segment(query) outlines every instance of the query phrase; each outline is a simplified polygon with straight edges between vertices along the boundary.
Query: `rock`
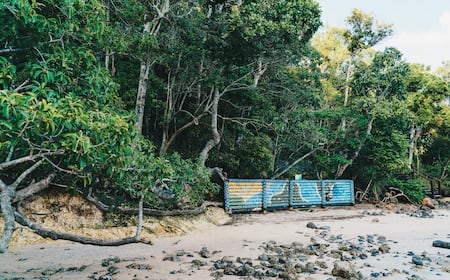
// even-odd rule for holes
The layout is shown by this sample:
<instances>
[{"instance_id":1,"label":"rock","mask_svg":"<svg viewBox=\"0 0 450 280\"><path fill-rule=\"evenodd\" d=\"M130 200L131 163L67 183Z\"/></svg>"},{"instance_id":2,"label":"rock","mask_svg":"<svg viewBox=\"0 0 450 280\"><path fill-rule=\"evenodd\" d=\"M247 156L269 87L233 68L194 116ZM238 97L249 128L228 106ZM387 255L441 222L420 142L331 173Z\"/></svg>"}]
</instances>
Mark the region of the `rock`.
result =
<instances>
[{"instance_id":1,"label":"rock","mask_svg":"<svg viewBox=\"0 0 450 280\"><path fill-rule=\"evenodd\" d=\"M153 268L150 265L146 264L141 264L133 263L128 265L125 267L131 269L144 270L150 270Z\"/></svg>"},{"instance_id":2,"label":"rock","mask_svg":"<svg viewBox=\"0 0 450 280\"><path fill-rule=\"evenodd\" d=\"M312 238L311 236L311 244L315 246L318 246L322 248L323 247L328 247L330 244L325 240L317 236L313 236Z\"/></svg>"},{"instance_id":3,"label":"rock","mask_svg":"<svg viewBox=\"0 0 450 280\"><path fill-rule=\"evenodd\" d=\"M389 253L389 252L391 248L386 244L382 244L379 248L379 251L383 254Z\"/></svg>"},{"instance_id":4,"label":"rock","mask_svg":"<svg viewBox=\"0 0 450 280\"><path fill-rule=\"evenodd\" d=\"M442 266L442 271L445 272L450 273L450 261L447 261L443 263Z\"/></svg>"},{"instance_id":5,"label":"rock","mask_svg":"<svg viewBox=\"0 0 450 280\"><path fill-rule=\"evenodd\" d=\"M334 262L334 267L332 271L332 275L338 277L340 277L346 279L353 279L351 278L359 279L359 275L358 274L355 270L352 264L348 262L336 262L335 264Z\"/></svg>"},{"instance_id":6,"label":"rock","mask_svg":"<svg viewBox=\"0 0 450 280\"><path fill-rule=\"evenodd\" d=\"M312 222L308 222L306 226L308 228L315 229L319 228Z\"/></svg>"},{"instance_id":7,"label":"rock","mask_svg":"<svg viewBox=\"0 0 450 280\"><path fill-rule=\"evenodd\" d=\"M120 257L116 256L108 258L102 260L102 266L105 267L110 266L112 264L121 262L121 261Z\"/></svg>"},{"instance_id":8,"label":"rock","mask_svg":"<svg viewBox=\"0 0 450 280\"><path fill-rule=\"evenodd\" d=\"M210 253L207 247L202 247L201 251L199 252L200 256L204 258L208 258L210 257Z\"/></svg>"},{"instance_id":9,"label":"rock","mask_svg":"<svg viewBox=\"0 0 450 280\"><path fill-rule=\"evenodd\" d=\"M450 249L450 242L441 241L439 240L435 240L435 242L434 240L432 244L434 248L435 247L439 247L443 248Z\"/></svg>"},{"instance_id":10,"label":"rock","mask_svg":"<svg viewBox=\"0 0 450 280\"><path fill-rule=\"evenodd\" d=\"M173 262L178 261L176 262L180 261L180 257L175 255L170 254L166 255L163 259L163 261L171 261Z\"/></svg>"},{"instance_id":11,"label":"rock","mask_svg":"<svg viewBox=\"0 0 450 280\"><path fill-rule=\"evenodd\" d=\"M421 257L414 255L412 258L412 263L419 266L423 266L423 262L421 258Z\"/></svg>"},{"instance_id":12,"label":"rock","mask_svg":"<svg viewBox=\"0 0 450 280\"><path fill-rule=\"evenodd\" d=\"M183 256L187 253L182 249L176 251L176 256Z\"/></svg>"},{"instance_id":13,"label":"rock","mask_svg":"<svg viewBox=\"0 0 450 280\"><path fill-rule=\"evenodd\" d=\"M196 267L200 267L208 265L207 264L207 262L195 259L196 260L192 260L191 262L192 266Z\"/></svg>"},{"instance_id":14,"label":"rock","mask_svg":"<svg viewBox=\"0 0 450 280\"><path fill-rule=\"evenodd\" d=\"M372 272L370 276L374 278L376 278L380 277L381 274L378 272Z\"/></svg>"},{"instance_id":15,"label":"rock","mask_svg":"<svg viewBox=\"0 0 450 280\"><path fill-rule=\"evenodd\" d=\"M259 256L258 259L258 260L263 261L268 261L268 256L265 254L263 254Z\"/></svg>"},{"instance_id":16,"label":"rock","mask_svg":"<svg viewBox=\"0 0 450 280\"><path fill-rule=\"evenodd\" d=\"M269 269L271 270L267 270L265 274L266 274L267 277L278 277L278 274L276 270Z\"/></svg>"},{"instance_id":17,"label":"rock","mask_svg":"<svg viewBox=\"0 0 450 280\"><path fill-rule=\"evenodd\" d=\"M427 207L431 209L435 209L439 204L436 200L432 199L429 197L424 197L422 201L422 206L423 206Z\"/></svg>"},{"instance_id":18,"label":"rock","mask_svg":"<svg viewBox=\"0 0 450 280\"><path fill-rule=\"evenodd\" d=\"M102 275L97 279L100 280L113 280L113 277L109 274L104 274L106 275Z\"/></svg>"}]
</instances>

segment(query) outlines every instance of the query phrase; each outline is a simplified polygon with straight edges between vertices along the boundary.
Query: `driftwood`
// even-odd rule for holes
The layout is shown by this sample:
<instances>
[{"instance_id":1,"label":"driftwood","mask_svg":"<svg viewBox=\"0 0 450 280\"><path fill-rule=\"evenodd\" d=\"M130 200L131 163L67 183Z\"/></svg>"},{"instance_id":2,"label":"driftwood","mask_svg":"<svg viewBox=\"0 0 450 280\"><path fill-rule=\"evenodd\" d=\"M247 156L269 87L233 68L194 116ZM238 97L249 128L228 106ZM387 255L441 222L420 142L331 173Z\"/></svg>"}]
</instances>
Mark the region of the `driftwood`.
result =
<instances>
[{"instance_id":1,"label":"driftwood","mask_svg":"<svg viewBox=\"0 0 450 280\"><path fill-rule=\"evenodd\" d=\"M414 204L416 204L401 190L397 188L391 187L389 187L389 192L386 193L385 196L381 202L384 203L397 203L398 201L398 197L402 197L406 199L409 203Z\"/></svg>"},{"instance_id":2,"label":"driftwood","mask_svg":"<svg viewBox=\"0 0 450 280\"><path fill-rule=\"evenodd\" d=\"M439 240L435 240L435 242L434 240L432 244L434 248L435 247L438 247L443 248L450 249L450 242L441 241Z\"/></svg>"}]
</instances>

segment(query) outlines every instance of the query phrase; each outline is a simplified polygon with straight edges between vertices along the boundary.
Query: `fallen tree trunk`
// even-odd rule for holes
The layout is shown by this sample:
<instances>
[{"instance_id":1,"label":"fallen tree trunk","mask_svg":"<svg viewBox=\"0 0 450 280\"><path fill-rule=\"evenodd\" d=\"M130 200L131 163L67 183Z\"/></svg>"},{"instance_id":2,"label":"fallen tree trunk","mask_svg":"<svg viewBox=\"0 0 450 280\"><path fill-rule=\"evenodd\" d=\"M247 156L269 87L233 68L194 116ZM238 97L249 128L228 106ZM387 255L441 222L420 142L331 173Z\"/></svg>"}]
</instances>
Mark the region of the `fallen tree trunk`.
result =
<instances>
[{"instance_id":1,"label":"fallen tree trunk","mask_svg":"<svg viewBox=\"0 0 450 280\"><path fill-rule=\"evenodd\" d=\"M100 246L117 246L129 244L136 243L152 244L151 241L145 241L140 239L140 236L136 236L115 240L108 240L93 238L72 234L64 233L60 233L52 230L46 229L34 223L30 220L20 213L19 214L16 210L15 215L16 221L20 224L29 228L39 235L45 238L50 238L54 240L58 240L58 239L71 241L83 244L95 245Z\"/></svg>"},{"instance_id":2,"label":"fallen tree trunk","mask_svg":"<svg viewBox=\"0 0 450 280\"><path fill-rule=\"evenodd\" d=\"M435 240L432 245L434 246L432 247L438 247L443 248L450 249L450 242L441 241L439 240Z\"/></svg>"}]
</instances>

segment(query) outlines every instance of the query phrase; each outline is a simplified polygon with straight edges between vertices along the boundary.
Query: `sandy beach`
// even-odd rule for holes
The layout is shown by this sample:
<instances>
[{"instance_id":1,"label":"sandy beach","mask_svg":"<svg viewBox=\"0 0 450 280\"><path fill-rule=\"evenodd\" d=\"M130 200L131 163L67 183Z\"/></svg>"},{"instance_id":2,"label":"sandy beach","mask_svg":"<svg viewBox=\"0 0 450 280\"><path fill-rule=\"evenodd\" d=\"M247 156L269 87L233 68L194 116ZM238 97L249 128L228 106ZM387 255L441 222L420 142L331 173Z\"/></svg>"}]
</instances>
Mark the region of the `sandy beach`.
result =
<instances>
[{"instance_id":1,"label":"sandy beach","mask_svg":"<svg viewBox=\"0 0 450 280\"><path fill-rule=\"evenodd\" d=\"M372 205L286 210L265 213L237 214L229 215L219 208L210 208L208 222L192 227L183 234L152 236L152 245L135 244L118 247L99 247L58 241L26 245L14 245L5 253L0 255L0 279L225 279L420 279L450 279L450 249L431 246L434 240L450 241L450 211L447 207L424 212L415 206L397 206L391 209L379 208ZM346 271L347 275L338 272L341 268Z\"/></svg>"}]
</instances>

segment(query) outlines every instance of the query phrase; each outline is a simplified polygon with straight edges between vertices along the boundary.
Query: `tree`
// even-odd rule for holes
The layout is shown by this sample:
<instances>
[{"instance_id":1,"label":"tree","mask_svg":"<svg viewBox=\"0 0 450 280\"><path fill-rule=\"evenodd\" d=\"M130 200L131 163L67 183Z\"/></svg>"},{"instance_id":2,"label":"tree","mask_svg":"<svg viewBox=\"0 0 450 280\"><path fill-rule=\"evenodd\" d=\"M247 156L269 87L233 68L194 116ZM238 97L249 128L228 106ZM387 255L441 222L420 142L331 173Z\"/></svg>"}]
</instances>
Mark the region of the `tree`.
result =
<instances>
[{"instance_id":1,"label":"tree","mask_svg":"<svg viewBox=\"0 0 450 280\"><path fill-rule=\"evenodd\" d=\"M47 1L39 2L17 1L1 4L0 17L5 24L5 36L0 38L3 48L0 58L0 183L1 206L5 222L4 232L0 241L0 251L4 252L9 242L14 226L14 220L46 237L100 245L115 245L141 241L140 234L143 213L157 214L161 211L143 207L161 208L168 207L162 200L168 197L173 198L172 208L197 206L203 199L202 195L215 189L205 174L205 170L191 162L173 158L173 166L167 159L156 157L153 144L141 137L135 127L134 117L120 107L117 94L117 86L96 56L103 43L101 35L105 24L105 8L98 0L84 1ZM42 228L20 213L20 205L25 199L51 186L65 187L80 193L104 210L112 210L95 196L125 197L134 202L139 201L139 209L116 204L124 212L140 215L135 237L112 241L106 241L56 232Z\"/></svg>"},{"instance_id":2,"label":"tree","mask_svg":"<svg viewBox=\"0 0 450 280\"><path fill-rule=\"evenodd\" d=\"M343 33L347 43L347 48L350 53L350 59L349 59L346 71L346 83L344 91L344 99L343 106L347 107L350 91L350 82L353 71L353 65L355 57L362 51L374 46L392 33L392 25L380 23L378 23L372 15L367 14L360 10L354 9L350 17L346 18L350 28ZM345 129L346 125L346 121L344 117L342 120L342 128Z\"/></svg>"}]
</instances>

